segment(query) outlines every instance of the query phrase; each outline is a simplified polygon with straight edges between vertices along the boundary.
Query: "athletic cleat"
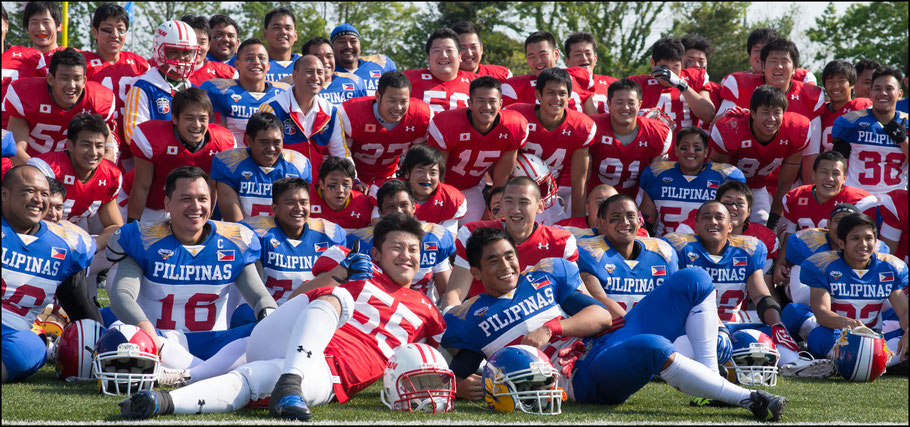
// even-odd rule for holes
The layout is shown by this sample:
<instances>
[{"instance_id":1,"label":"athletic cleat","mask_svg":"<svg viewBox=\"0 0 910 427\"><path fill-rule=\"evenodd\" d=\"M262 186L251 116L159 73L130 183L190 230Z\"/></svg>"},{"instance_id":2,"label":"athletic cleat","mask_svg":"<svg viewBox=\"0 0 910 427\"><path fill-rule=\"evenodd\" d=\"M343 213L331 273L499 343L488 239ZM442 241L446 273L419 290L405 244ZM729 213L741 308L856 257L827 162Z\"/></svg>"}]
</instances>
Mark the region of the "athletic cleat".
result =
<instances>
[{"instance_id":1,"label":"athletic cleat","mask_svg":"<svg viewBox=\"0 0 910 427\"><path fill-rule=\"evenodd\" d=\"M794 362L789 363L780 367L780 374L785 377L820 378L826 378L834 374L836 368L832 360L826 359L815 359L810 355L801 355L799 359Z\"/></svg>"},{"instance_id":2,"label":"athletic cleat","mask_svg":"<svg viewBox=\"0 0 910 427\"><path fill-rule=\"evenodd\" d=\"M788 401L785 397L773 395L763 390L754 390L751 394L749 399L745 402L748 408L759 421L778 421L780 418Z\"/></svg>"},{"instance_id":3,"label":"athletic cleat","mask_svg":"<svg viewBox=\"0 0 910 427\"><path fill-rule=\"evenodd\" d=\"M186 385L188 380L191 378L188 372L182 369L173 369L161 367L159 371L159 376L157 380L159 386L181 387Z\"/></svg>"},{"instance_id":4,"label":"athletic cleat","mask_svg":"<svg viewBox=\"0 0 910 427\"><path fill-rule=\"evenodd\" d=\"M731 405L725 402L718 400L700 397L692 396L690 400L689 405L695 407L729 407L733 405Z\"/></svg>"},{"instance_id":5,"label":"athletic cleat","mask_svg":"<svg viewBox=\"0 0 910 427\"><path fill-rule=\"evenodd\" d=\"M280 418L307 421L312 418L312 414L307 405L300 395L293 394L283 397L276 405L276 412Z\"/></svg>"},{"instance_id":6,"label":"athletic cleat","mask_svg":"<svg viewBox=\"0 0 910 427\"><path fill-rule=\"evenodd\" d=\"M271 393L269 405L269 412L272 417L291 419L296 419L306 421L312 418L312 414L309 409L305 401L301 397L302 393L301 384L302 379L300 375L286 373L281 375Z\"/></svg>"},{"instance_id":7,"label":"athletic cleat","mask_svg":"<svg viewBox=\"0 0 910 427\"><path fill-rule=\"evenodd\" d=\"M121 416L128 419L145 419L150 418L159 414L159 403L161 400L159 396L160 391L152 391L144 390L135 393L131 396L119 402L121 412Z\"/></svg>"}]
</instances>

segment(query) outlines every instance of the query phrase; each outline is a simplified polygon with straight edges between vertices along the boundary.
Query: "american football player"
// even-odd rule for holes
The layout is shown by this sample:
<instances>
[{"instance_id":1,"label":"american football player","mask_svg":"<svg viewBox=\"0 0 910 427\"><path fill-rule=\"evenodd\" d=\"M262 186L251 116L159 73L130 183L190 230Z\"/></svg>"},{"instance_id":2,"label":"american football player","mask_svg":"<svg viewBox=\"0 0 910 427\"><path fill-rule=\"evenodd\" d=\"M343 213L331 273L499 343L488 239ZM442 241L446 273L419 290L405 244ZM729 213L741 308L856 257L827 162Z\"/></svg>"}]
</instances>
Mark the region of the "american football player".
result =
<instances>
[{"instance_id":1,"label":"american football player","mask_svg":"<svg viewBox=\"0 0 910 427\"><path fill-rule=\"evenodd\" d=\"M362 79L366 87L366 96L373 96L378 87L379 80L384 73L398 70L395 62L387 56L382 54L361 55L360 33L351 24L340 24L334 28L330 34L330 38L336 63L334 71L341 73L351 73Z\"/></svg>"},{"instance_id":2,"label":"american football player","mask_svg":"<svg viewBox=\"0 0 910 427\"><path fill-rule=\"evenodd\" d=\"M334 54L331 43L327 38L316 36L304 43L301 49L301 55L314 55L322 61L326 72L325 86L319 95L326 99L338 108L343 102L353 98L366 96L366 87L362 78L351 73L336 71Z\"/></svg>"},{"instance_id":3,"label":"american football player","mask_svg":"<svg viewBox=\"0 0 910 427\"><path fill-rule=\"evenodd\" d=\"M445 174L445 160L439 150L434 147L422 144L413 146L409 149L402 162L401 168L402 178L406 180L414 195L415 202L417 206L415 216L422 221L440 224L454 234L457 233L458 222L467 213L467 203L463 194L456 188L443 182ZM378 217L378 211L374 211L374 218Z\"/></svg>"},{"instance_id":4,"label":"american football player","mask_svg":"<svg viewBox=\"0 0 910 427\"><path fill-rule=\"evenodd\" d=\"M286 7L279 6L272 9L264 16L262 30L264 39L267 44L270 65L266 77L266 81L275 82L292 75L297 66L296 61L302 56L293 52L293 46L296 42L298 37L296 26L296 17L292 10Z\"/></svg>"},{"instance_id":5,"label":"american football player","mask_svg":"<svg viewBox=\"0 0 910 427\"><path fill-rule=\"evenodd\" d=\"M479 76L471 72L465 71L460 69L461 44L456 33L449 28L441 28L430 34L426 44L426 51L428 68L420 69L404 70L404 75L410 80L412 88L412 96L427 103L435 113L467 107L469 97L472 92L470 83Z\"/></svg>"},{"instance_id":6,"label":"american football player","mask_svg":"<svg viewBox=\"0 0 910 427\"><path fill-rule=\"evenodd\" d=\"M311 187L310 193L311 217L316 218L323 218L343 227L347 232L370 225L373 208L373 204L370 197L353 188L353 181L356 176L353 163L348 158L336 157L329 157L322 164L319 171L319 181Z\"/></svg>"},{"instance_id":7,"label":"american football player","mask_svg":"<svg viewBox=\"0 0 910 427\"><path fill-rule=\"evenodd\" d=\"M457 34L461 48L461 55L460 70L470 72L479 76L491 76L502 82L512 77L512 72L508 67L500 65L490 64L482 64L484 50L484 46L481 37L479 28L472 21L459 21L449 27Z\"/></svg>"}]
</instances>

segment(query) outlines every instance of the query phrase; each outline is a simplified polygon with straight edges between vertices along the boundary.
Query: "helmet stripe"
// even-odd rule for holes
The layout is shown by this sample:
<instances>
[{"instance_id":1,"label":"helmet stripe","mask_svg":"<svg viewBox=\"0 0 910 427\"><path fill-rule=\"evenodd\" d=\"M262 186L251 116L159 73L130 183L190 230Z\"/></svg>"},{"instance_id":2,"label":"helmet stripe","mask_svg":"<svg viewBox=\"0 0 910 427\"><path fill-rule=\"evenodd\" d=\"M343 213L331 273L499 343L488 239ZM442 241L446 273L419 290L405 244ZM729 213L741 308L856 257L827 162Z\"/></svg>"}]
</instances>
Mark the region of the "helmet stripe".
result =
<instances>
[{"instance_id":1,"label":"helmet stripe","mask_svg":"<svg viewBox=\"0 0 910 427\"><path fill-rule=\"evenodd\" d=\"M857 361L853 375L854 378L860 379L864 382L868 381L871 373L872 353L873 353L869 347L870 339L862 336L858 341L857 356Z\"/></svg>"},{"instance_id":2,"label":"helmet stripe","mask_svg":"<svg viewBox=\"0 0 910 427\"><path fill-rule=\"evenodd\" d=\"M428 362L427 357L424 350L420 344L419 343L415 345L415 346L419 352L424 363L426 363Z\"/></svg>"},{"instance_id":3,"label":"helmet stripe","mask_svg":"<svg viewBox=\"0 0 910 427\"><path fill-rule=\"evenodd\" d=\"M181 40L181 42L184 38L183 32L184 30L181 21L175 21L178 32L178 40Z\"/></svg>"}]
</instances>

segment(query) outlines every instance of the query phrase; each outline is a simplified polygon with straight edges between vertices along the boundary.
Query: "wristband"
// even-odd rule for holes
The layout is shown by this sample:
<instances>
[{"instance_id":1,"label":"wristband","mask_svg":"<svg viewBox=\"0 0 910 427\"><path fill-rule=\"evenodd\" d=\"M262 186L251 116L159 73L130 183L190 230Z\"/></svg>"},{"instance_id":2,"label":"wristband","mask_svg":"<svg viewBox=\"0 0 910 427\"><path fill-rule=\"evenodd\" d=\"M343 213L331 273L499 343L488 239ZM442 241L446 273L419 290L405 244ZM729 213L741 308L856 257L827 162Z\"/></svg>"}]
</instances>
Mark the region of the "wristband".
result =
<instances>
[{"instance_id":1,"label":"wristband","mask_svg":"<svg viewBox=\"0 0 910 427\"><path fill-rule=\"evenodd\" d=\"M554 318L544 323L544 326L548 328L551 331L552 335L557 335L561 336L563 331L562 326L558 318Z\"/></svg>"}]
</instances>

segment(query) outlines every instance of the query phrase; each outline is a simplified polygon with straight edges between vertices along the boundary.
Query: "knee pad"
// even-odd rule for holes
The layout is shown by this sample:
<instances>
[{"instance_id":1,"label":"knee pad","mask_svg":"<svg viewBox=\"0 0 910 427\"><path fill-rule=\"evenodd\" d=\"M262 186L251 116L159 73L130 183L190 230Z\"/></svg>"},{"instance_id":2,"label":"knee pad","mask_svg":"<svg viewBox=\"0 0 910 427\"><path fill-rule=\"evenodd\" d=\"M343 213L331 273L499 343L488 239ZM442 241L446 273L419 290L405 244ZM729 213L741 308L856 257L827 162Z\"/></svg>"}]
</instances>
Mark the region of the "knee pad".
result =
<instances>
[{"instance_id":1,"label":"knee pad","mask_svg":"<svg viewBox=\"0 0 910 427\"><path fill-rule=\"evenodd\" d=\"M339 287L335 287L332 291L332 295L338 298L341 308L339 316L338 329L349 321L353 314L355 304L352 296L346 289Z\"/></svg>"}]
</instances>

